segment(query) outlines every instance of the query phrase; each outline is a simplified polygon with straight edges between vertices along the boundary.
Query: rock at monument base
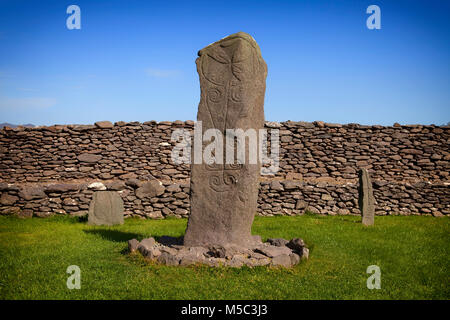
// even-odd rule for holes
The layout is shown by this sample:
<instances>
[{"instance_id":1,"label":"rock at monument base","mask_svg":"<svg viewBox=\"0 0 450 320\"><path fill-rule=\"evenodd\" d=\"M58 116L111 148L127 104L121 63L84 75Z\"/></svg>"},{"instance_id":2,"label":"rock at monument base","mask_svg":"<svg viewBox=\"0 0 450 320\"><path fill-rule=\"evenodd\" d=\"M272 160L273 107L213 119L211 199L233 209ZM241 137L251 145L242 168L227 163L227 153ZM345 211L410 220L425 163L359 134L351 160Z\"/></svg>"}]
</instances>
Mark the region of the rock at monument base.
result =
<instances>
[{"instance_id":1,"label":"rock at monument base","mask_svg":"<svg viewBox=\"0 0 450 320\"><path fill-rule=\"evenodd\" d=\"M115 126L109 121L97 121L99 122L95 122L95 124L98 128L103 129L107 129L112 128Z\"/></svg>"},{"instance_id":2,"label":"rock at monument base","mask_svg":"<svg viewBox=\"0 0 450 320\"><path fill-rule=\"evenodd\" d=\"M280 247L285 246L287 245L289 241L285 239L281 238L270 238L266 241L272 245Z\"/></svg>"},{"instance_id":3,"label":"rock at monument base","mask_svg":"<svg viewBox=\"0 0 450 320\"><path fill-rule=\"evenodd\" d=\"M139 240L138 242L136 239L132 239L128 241L128 251L131 253L136 251L139 244Z\"/></svg>"},{"instance_id":4,"label":"rock at monument base","mask_svg":"<svg viewBox=\"0 0 450 320\"><path fill-rule=\"evenodd\" d=\"M89 207L88 224L93 225L110 225L123 224L124 220L123 214L124 210L123 200L117 192L113 191L98 191L94 193L94 194Z\"/></svg>"},{"instance_id":5,"label":"rock at monument base","mask_svg":"<svg viewBox=\"0 0 450 320\"><path fill-rule=\"evenodd\" d=\"M285 246L281 247L269 245L268 244L264 244L261 246L257 247L255 251L259 253L261 253L269 257L270 258L274 258L281 255L288 255L292 252L289 248Z\"/></svg>"},{"instance_id":6,"label":"rock at monument base","mask_svg":"<svg viewBox=\"0 0 450 320\"><path fill-rule=\"evenodd\" d=\"M169 266L174 266L179 265L180 261L181 260L177 258L177 256L167 252L162 252L160 256L157 259L158 262Z\"/></svg>"},{"instance_id":7,"label":"rock at monument base","mask_svg":"<svg viewBox=\"0 0 450 320\"><path fill-rule=\"evenodd\" d=\"M375 201L373 193L372 183L367 169L363 168L359 170L359 188L358 186L359 196L358 202L362 217L362 224L367 226L374 224L375 208Z\"/></svg>"},{"instance_id":8,"label":"rock at monument base","mask_svg":"<svg viewBox=\"0 0 450 320\"><path fill-rule=\"evenodd\" d=\"M273 258L270 265L275 266L290 267L292 264L290 254L281 254L274 257Z\"/></svg>"},{"instance_id":9,"label":"rock at monument base","mask_svg":"<svg viewBox=\"0 0 450 320\"><path fill-rule=\"evenodd\" d=\"M157 243L154 238L146 238L148 239L143 239L137 246L137 250L145 257L151 259L157 258L157 257L161 255L161 252Z\"/></svg>"},{"instance_id":10,"label":"rock at monument base","mask_svg":"<svg viewBox=\"0 0 450 320\"><path fill-rule=\"evenodd\" d=\"M203 247L182 247L179 251L178 255L180 258L180 265L186 266L188 265L192 265L205 262L208 249Z\"/></svg>"},{"instance_id":11,"label":"rock at monument base","mask_svg":"<svg viewBox=\"0 0 450 320\"><path fill-rule=\"evenodd\" d=\"M301 252L305 246L305 244L303 240L299 238L294 238L285 245L294 251Z\"/></svg>"},{"instance_id":12,"label":"rock at monument base","mask_svg":"<svg viewBox=\"0 0 450 320\"><path fill-rule=\"evenodd\" d=\"M165 236L161 236L158 240L158 242L166 246L178 245L182 245L183 243L183 237L177 237Z\"/></svg>"},{"instance_id":13,"label":"rock at monument base","mask_svg":"<svg viewBox=\"0 0 450 320\"><path fill-rule=\"evenodd\" d=\"M308 248L304 247L302 251L302 253L301 258L308 259L309 257L309 250Z\"/></svg>"},{"instance_id":14,"label":"rock at monument base","mask_svg":"<svg viewBox=\"0 0 450 320\"><path fill-rule=\"evenodd\" d=\"M288 268L294 266L299 263L302 258L308 259L309 251L305 246L301 247L304 243L302 239L296 238L286 244L292 243L296 244L295 249L291 249L285 245L277 246L267 243L255 243L253 247L240 247L236 245L213 245L208 247L200 246L190 247L179 244L182 237L173 237L163 236L158 239L162 239L165 243L158 242L153 238L147 238L138 243L136 239L129 240L128 244L130 253L137 250L147 259L154 262L170 266L179 266L206 265L212 267L228 267L239 268L243 266L253 267L262 266L284 267Z\"/></svg>"},{"instance_id":15,"label":"rock at monument base","mask_svg":"<svg viewBox=\"0 0 450 320\"><path fill-rule=\"evenodd\" d=\"M193 256L187 255L189 256L183 256L180 260L179 264L182 266L197 265L195 264L204 263L202 262L206 259L205 257L201 257Z\"/></svg>"},{"instance_id":16,"label":"rock at monument base","mask_svg":"<svg viewBox=\"0 0 450 320\"><path fill-rule=\"evenodd\" d=\"M299 263L301 258L298 254L295 253L291 253L290 256L291 261L291 265L295 265Z\"/></svg>"}]
</instances>

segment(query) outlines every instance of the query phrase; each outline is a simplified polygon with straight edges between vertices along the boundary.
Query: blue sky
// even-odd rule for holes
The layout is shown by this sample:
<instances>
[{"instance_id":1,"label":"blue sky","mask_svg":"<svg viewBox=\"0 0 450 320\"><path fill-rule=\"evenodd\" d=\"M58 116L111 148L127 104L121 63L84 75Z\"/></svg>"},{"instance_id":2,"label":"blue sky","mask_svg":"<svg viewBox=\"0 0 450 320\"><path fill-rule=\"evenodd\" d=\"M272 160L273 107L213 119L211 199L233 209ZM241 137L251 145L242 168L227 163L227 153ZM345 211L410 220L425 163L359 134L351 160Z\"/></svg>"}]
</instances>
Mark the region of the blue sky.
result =
<instances>
[{"instance_id":1,"label":"blue sky","mask_svg":"<svg viewBox=\"0 0 450 320\"><path fill-rule=\"evenodd\" d=\"M101 120L119 121L182 120L196 119L200 90L195 64L198 50L223 37L241 30L251 34L259 44L268 67L265 109L266 121L315 121L391 125L395 122L403 123L442 124L450 121L450 1L368 1L320 0L298 1L87 1L47 1L0 0L0 122L43 125L79 123L91 123ZM366 8L373 3L381 8L381 30L369 30L366 26ZM67 7L76 3L81 9L81 30L66 29Z\"/></svg>"}]
</instances>

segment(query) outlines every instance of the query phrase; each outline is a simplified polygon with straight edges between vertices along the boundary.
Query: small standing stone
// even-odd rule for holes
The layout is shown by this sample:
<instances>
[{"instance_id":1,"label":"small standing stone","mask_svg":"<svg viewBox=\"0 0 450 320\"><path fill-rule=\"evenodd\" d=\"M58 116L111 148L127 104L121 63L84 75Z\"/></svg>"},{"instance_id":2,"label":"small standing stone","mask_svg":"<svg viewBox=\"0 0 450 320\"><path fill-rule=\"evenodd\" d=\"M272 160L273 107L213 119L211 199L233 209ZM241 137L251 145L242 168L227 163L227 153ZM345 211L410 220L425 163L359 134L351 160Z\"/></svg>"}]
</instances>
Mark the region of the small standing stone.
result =
<instances>
[{"instance_id":1,"label":"small standing stone","mask_svg":"<svg viewBox=\"0 0 450 320\"><path fill-rule=\"evenodd\" d=\"M113 191L98 191L94 193L92 200L90 204L89 212L88 223L92 225L108 225L123 224L124 220L123 214L124 210L123 200L117 192Z\"/></svg>"},{"instance_id":2,"label":"small standing stone","mask_svg":"<svg viewBox=\"0 0 450 320\"><path fill-rule=\"evenodd\" d=\"M374 199L372 185L369 175L368 170L364 168L359 170L359 206L362 216L362 223L365 225L374 225L374 213L375 215Z\"/></svg>"}]
</instances>

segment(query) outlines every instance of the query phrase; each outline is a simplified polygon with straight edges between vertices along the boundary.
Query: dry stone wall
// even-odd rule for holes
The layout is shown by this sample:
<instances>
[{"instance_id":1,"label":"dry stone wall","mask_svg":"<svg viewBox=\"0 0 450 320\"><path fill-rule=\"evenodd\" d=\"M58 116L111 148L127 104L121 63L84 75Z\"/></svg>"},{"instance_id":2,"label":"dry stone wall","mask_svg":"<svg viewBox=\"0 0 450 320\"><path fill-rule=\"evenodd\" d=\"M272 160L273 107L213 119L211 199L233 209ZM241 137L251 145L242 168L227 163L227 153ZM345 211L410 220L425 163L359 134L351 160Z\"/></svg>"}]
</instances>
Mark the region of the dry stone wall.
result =
<instances>
[{"instance_id":1,"label":"dry stone wall","mask_svg":"<svg viewBox=\"0 0 450 320\"><path fill-rule=\"evenodd\" d=\"M170 153L176 142L170 140L173 130L183 128L192 131L194 122L190 121L161 122L149 121L144 123L134 122L99 122L94 125L73 125L27 128L3 128L0 132L0 214L47 216L57 214L84 215L95 190L117 190L123 198L126 215L148 218L163 218L167 216L186 217L189 213L189 166L173 164ZM358 168L367 167L373 182L376 214L431 214L437 216L450 214L449 161L450 126L417 125L371 126L286 121L280 123L266 122L266 129L280 129L280 169L275 176L262 176L258 202L258 215L297 215L307 211L323 214L359 214L357 198Z\"/></svg>"}]
</instances>

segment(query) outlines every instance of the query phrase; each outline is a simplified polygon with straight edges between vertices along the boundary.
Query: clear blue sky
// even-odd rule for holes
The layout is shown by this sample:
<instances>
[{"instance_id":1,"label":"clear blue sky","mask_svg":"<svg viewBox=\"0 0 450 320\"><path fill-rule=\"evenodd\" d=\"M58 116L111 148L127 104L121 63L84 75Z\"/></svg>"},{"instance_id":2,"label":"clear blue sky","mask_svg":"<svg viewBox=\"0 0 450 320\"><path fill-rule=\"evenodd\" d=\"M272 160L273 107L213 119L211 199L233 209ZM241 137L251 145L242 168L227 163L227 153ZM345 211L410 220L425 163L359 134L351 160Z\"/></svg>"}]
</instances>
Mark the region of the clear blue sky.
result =
<instances>
[{"instance_id":1,"label":"clear blue sky","mask_svg":"<svg viewBox=\"0 0 450 320\"><path fill-rule=\"evenodd\" d=\"M250 33L260 45L268 70L265 110L266 121L308 121L321 120L329 122L391 125L395 122L403 123L442 124L450 121L450 1L364 1L324 0L294 1L98 1L64 0L47 1L0 0L0 121L18 124L31 123L38 125L89 123L101 120L119 121L184 120L196 118L200 90L195 65L198 50L223 37L239 31ZM381 9L381 30L369 30L366 26L366 7L376 3ZM81 9L81 30L66 29L67 7L76 3Z\"/></svg>"}]
</instances>

